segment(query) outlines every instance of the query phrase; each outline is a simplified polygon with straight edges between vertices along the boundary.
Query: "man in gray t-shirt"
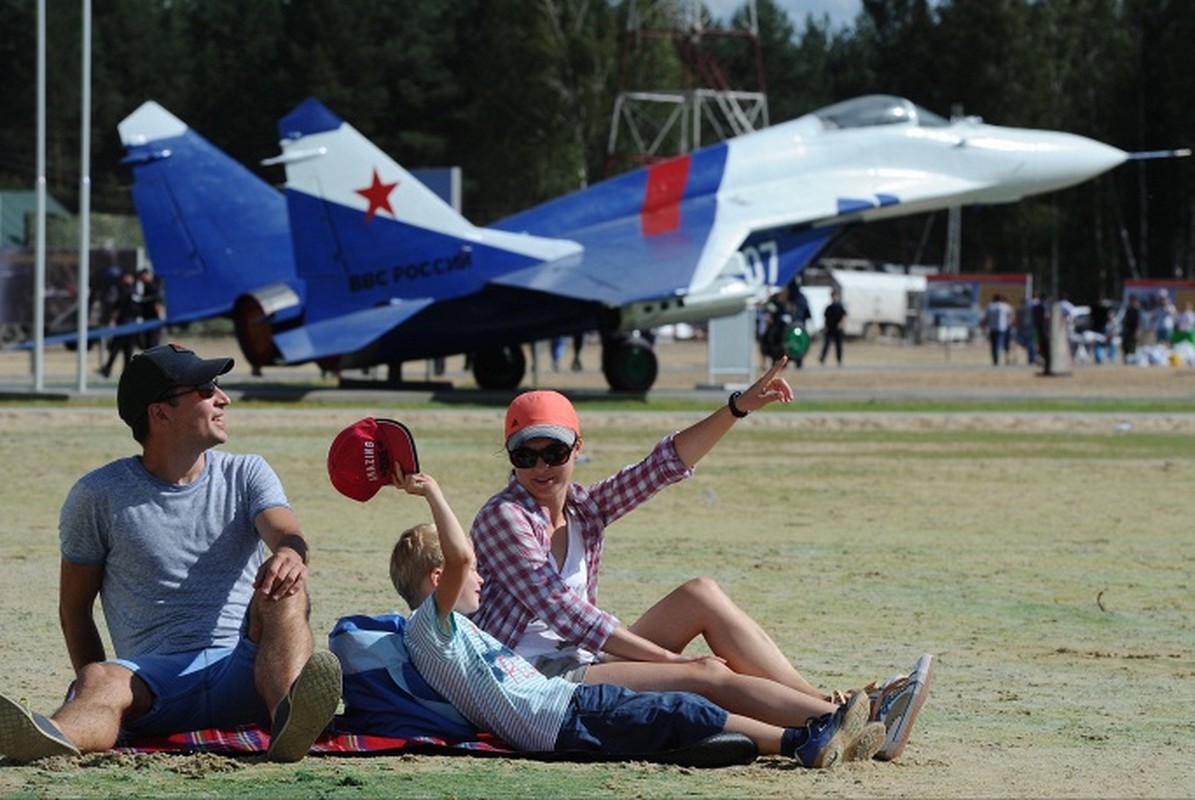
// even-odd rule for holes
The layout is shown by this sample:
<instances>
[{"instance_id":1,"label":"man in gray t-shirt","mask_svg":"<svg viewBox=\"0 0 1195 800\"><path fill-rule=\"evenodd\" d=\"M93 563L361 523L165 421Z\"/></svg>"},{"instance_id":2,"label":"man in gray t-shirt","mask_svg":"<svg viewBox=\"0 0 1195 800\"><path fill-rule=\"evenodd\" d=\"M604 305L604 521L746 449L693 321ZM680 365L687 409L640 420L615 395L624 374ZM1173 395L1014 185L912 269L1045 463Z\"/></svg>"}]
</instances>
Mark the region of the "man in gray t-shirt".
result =
<instances>
[{"instance_id":1,"label":"man in gray t-shirt","mask_svg":"<svg viewBox=\"0 0 1195 800\"><path fill-rule=\"evenodd\" d=\"M77 675L67 702L49 718L0 696L0 754L22 763L47 756L110 750L121 731L153 735L258 722L271 727L270 759L295 762L303 757L334 714L340 697L341 671L334 654L315 652L308 620L307 544L276 474L261 456L231 454L211 448L227 442L225 413L230 401L217 380L234 366L232 358L202 359L189 350L173 344L149 349L132 360L119 380L118 411L142 447L141 455L116 460L83 476L70 491L60 513L61 574L60 616L67 649ZM99 597L116 657L108 660L92 609Z\"/></svg>"}]
</instances>

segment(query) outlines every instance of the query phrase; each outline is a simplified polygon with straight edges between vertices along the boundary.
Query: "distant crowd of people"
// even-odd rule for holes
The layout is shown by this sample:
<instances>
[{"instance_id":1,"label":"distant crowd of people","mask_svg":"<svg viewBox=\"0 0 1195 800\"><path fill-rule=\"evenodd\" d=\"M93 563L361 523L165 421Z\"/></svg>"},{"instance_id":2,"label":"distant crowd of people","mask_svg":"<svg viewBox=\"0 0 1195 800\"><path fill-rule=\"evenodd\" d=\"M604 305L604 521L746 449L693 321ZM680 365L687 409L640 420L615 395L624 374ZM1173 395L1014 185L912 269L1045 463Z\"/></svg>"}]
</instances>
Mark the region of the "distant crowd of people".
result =
<instances>
[{"instance_id":1,"label":"distant crowd of people","mask_svg":"<svg viewBox=\"0 0 1195 800\"><path fill-rule=\"evenodd\" d=\"M803 367L809 333L809 324L813 315L808 301L798 280L794 279L781 291L772 296L761 310L757 334L762 355L773 363L787 357L798 369ZM839 290L835 288L831 292L830 300L823 312L822 331L823 341L818 362L824 365L832 347L837 365L842 367L845 332L845 322L848 315ZM802 345L794 348L792 340L793 330L800 330L804 335L795 339Z\"/></svg>"},{"instance_id":2,"label":"distant crowd of people","mask_svg":"<svg viewBox=\"0 0 1195 800\"><path fill-rule=\"evenodd\" d=\"M1159 358L1156 350L1168 350L1186 341L1195 349L1195 307L1188 300L1179 311L1169 290L1161 288L1155 292L1131 295L1121 307L1106 298L1088 308L1077 308L1064 292L1058 299L1040 292L1028 297L1016 307L1003 292L994 294L983 310L978 324L988 339L992 366L1014 363L1014 345L1023 349L1029 365L1042 365L1048 373L1051 368L1051 327L1053 315L1062 315L1061 334L1072 360L1101 364L1121 360L1125 363L1151 363ZM757 335L761 354L773 363L786 355L798 368L802 366L802 355L791 353L789 337L795 327L807 331L811 315L809 304L796 279L761 307ZM835 289L825 310L819 363L825 363L832 349L838 366L843 364L844 323L848 314L839 291Z\"/></svg>"},{"instance_id":3,"label":"distant crowd of people","mask_svg":"<svg viewBox=\"0 0 1195 800\"><path fill-rule=\"evenodd\" d=\"M114 267L105 274L106 279L99 292L99 319L102 326L114 326L160 319L165 315L161 288L151 270L144 268L134 272ZM160 343L160 327L150 330L109 337L106 342L107 356L99 371L104 378L110 377L118 355L123 356L123 365L127 366L136 351L152 348Z\"/></svg>"},{"instance_id":4,"label":"distant crowd of people","mask_svg":"<svg viewBox=\"0 0 1195 800\"><path fill-rule=\"evenodd\" d=\"M1098 364L1115 362L1118 357L1126 364L1145 360L1141 352L1143 347L1168 349L1183 341L1195 342L1195 309L1189 301L1184 303L1183 312L1178 312L1169 291L1162 289L1147 295L1130 294L1124 305L1118 308L1109 300L1104 299L1092 305L1086 320L1080 319L1075 306L1064 293L1055 305L1048 295L1038 294L1028 300L1009 320L1007 302L998 294L986 309L985 322L992 344L993 364L998 364L997 341L1006 363L1010 360L1007 335L1000 332L1010 328L1016 332L1017 343L1024 347L1030 364L1041 361L1048 372L1050 367L1049 329L1052 313L1062 314L1062 328L1070 356L1077 361L1090 360Z\"/></svg>"}]
</instances>

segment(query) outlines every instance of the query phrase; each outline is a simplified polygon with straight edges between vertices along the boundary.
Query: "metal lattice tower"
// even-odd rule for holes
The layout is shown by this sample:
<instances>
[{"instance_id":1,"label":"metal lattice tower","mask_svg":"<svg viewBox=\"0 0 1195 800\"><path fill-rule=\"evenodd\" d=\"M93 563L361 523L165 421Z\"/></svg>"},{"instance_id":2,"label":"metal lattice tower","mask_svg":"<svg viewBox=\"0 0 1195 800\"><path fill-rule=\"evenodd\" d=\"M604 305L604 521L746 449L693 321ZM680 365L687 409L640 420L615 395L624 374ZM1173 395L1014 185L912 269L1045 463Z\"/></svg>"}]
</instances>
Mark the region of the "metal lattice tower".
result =
<instances>
[{"instance_id":1,"label":"metal lattice tower","mask_svg":"<svg viewBox=\"0 0 1195 800\"><path fill-rule=\"evenodd\" d=\"M613 111L607 154L607 174L612 174L633 166L648 164L769 125L756 2L747 0L743 24L736 28L713 28L700 0L633 0L628 3L628 16L621 50L619 88ZM754 87L731 87L718 56L742 57L745 51L754 67Z\"/></svg>"}]
</instances>

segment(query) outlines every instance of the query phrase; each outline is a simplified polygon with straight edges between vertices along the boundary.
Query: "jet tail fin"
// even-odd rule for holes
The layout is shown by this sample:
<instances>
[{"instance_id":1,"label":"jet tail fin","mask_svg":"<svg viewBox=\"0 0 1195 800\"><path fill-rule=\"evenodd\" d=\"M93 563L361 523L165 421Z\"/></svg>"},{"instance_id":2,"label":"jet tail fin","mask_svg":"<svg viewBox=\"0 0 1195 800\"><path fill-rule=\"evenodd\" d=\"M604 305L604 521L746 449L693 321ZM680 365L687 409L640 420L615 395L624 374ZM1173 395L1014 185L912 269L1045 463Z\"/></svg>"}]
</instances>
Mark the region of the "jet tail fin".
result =
<instances>
[{"instance_id":1,"label":"jet tail fin","mask_svg":"<svg viewBox=\"0 0 1195 800\"><path fill-rule=\"evenodd\" d=\"M376 303L425 297L440 301L476 292L497 274L579 253L582 247L573 241L477 227L384 152L316 99L310 97L279 122L282 154L266 163L283 163L287 174L286 193L298 273L329 308L359 306L363 299Z\"/></svg>"},{"instance_id":2,"label":"jet tail fin","mask_svg":"<svg viewBox=\"0 0 1195 800\"><path fill-rule=\"evenodd\" d=\"M289 247L289 226L282 194L220 150L156 102L148 101L117 125L134 178L132 192L155 273L163 279L168 322L230 313L238 296L250 289L274 281L295 281L294 259Z\"/></svg>"}]
</instances>

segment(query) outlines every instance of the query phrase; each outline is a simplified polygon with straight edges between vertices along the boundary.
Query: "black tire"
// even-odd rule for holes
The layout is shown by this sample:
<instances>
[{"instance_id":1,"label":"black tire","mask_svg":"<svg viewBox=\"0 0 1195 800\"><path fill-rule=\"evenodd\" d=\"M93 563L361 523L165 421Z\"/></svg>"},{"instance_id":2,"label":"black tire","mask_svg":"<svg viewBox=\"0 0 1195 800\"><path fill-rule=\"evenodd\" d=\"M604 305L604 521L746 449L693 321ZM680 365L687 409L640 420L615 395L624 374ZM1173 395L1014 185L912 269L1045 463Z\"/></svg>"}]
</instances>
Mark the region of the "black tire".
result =
<instances>
[{"instance_id":1,"label":"black tire","mask_svg":"<svg viewBox=\"0 0 1195 800\"><path fill-rule=\"evenodd\" d=\"M480 388L486 389L505 390L517 388L523 379L526 369L526 359L522 348L518 346L507 346L477 351L472 358L472 370L474 378Z\"/></svg>"},{"instance_id":2,"label":"black tire","mask_svg":"<svg viewBox=\"0 0 1195 800\"><path fill-rule=\"evenodd\" d=\"M603 371L610 388L618 391L645 392L649 390L656 380L658 373L658 361L651 346L640 339L609 340L603 347Z\"/></svg>"}]
</instances>

